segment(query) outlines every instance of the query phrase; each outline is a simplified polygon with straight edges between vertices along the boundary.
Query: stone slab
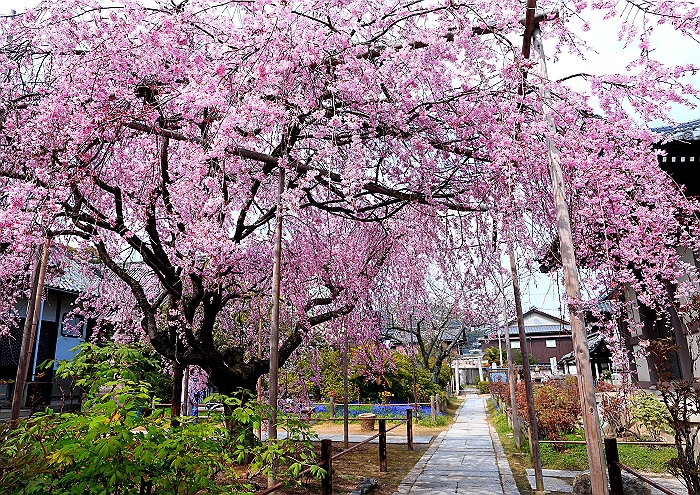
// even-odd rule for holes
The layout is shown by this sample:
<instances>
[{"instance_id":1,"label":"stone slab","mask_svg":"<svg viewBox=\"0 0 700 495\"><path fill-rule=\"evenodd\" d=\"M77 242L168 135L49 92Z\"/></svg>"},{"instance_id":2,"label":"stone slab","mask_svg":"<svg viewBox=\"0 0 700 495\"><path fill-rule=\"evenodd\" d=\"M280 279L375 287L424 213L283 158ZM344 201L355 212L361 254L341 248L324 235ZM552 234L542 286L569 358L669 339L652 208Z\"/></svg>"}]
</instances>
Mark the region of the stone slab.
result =
<instances>
[{"instance_id":1,"label":"stone slab","mask_svg":"<svg viewBox=\"0 0 700 495\"><path fill-rule=\"evenodd\" d=\"M572 485L573 479L570 478L562 479L555 477L543 476L544 488L548 491L553 491L565 493L573 493L573 489ZM534 475L528 475L528 480L534 491L535 485L535 480Z\"/></svg>"}]
</instances>

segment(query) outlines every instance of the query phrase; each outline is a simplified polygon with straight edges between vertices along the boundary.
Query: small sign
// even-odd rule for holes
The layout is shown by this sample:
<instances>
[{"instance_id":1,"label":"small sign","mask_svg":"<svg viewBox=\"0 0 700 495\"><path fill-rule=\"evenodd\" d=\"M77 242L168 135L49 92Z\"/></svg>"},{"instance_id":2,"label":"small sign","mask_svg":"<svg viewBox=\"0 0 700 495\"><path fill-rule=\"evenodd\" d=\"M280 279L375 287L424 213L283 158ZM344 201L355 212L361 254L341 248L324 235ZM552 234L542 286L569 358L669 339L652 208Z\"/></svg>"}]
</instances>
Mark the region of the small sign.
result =
<instances>
[{"instance_id":1,"label":"small sign","mask_svg":"<svg viewBox=\"0 0 700 495\"><path fill-rule=\"evenodd\" d=\"M489 380L492 382L507 382L507 373L502 371L490 371L489 374Z\"/></svg>"}]
</instances>

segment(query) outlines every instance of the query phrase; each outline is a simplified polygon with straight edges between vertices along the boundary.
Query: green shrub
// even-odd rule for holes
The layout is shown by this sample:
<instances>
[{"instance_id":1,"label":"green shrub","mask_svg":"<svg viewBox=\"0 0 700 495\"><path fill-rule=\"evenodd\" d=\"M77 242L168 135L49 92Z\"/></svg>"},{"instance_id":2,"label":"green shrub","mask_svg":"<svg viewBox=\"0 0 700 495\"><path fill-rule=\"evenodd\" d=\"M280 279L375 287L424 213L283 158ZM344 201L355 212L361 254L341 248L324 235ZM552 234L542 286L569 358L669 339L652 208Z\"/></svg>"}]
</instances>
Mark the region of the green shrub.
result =
<instances>
[{"instance_id":1,"label":"green shrub","mask_svg":"<svg viewBox=\"0 0 700 495\"><path fill-rule=\"evenodd\" d=\"M560 439L563 435L573 432L576 428L579 422L581 412L579 395L577 386L566 382L553 381L536 387L533 390L535 411L538 429L541 438L547 438L551 440ZM518 414L525 419L527 426L528 415L524 383L517 383L516 388L516 397ZM505 396L508 385L499 388Z\"/></svg>"},{"instance_id":2,"label":"green shrub","mask_svg":"<svg viewBox=\"0 0 700 495\"><path fill-rule=\"evenodd\" d=\"M267 413L253 401L237 397L215 397L225 403L226 416L216 415L207 421L181 417L179 426L172 426L170 418L162 411L155 412L148 409L152 391L150 384L141 380L137 370L144 357L138 348L117 345L99 346L84 344L72 363L60 363L58 376L78 376L77 384L87 392L83 413L56 414L49 409L30 419L19 421L17 429L0 431L0 494L86 494L125 495L137 494L150 487L157 493L180 494L250 492L252 488L247 481L235 475L231 465L252 459L250 470L266 473L274 463L280 464L282 478L288 479L314 462L307 429L294 420L280 415L291 433L288 439L262 444L251 434ZM236 427L223 428L224 422Z\"/></svg>"},{"instance_id":3,"label":"green shrub","mask_svg":"<svg viewBox=\"0 0 700 495\"><path fill-rule=\"evenodd\" d=\"M661 402L651 393L640 393L632 396L630 400L632 404L631 410L632 418L646 429L653 441L661 438L661 434L669 429L671 425L671 417L666 406Z\"/></svg>"},{"instance_id":4,"label":"green shrub","mask_svg":"<svg viewBox=\"0 0 700 495\"><path fill-rule=\"evenodd\" d=\"M489 393L489 382L485 380L483 380L483 381L478 378L477 377L475 384L480 394L485 394Z\"/></svg>"},{"instance_id":5,"label":"green shrub","mask_svg":"<svg viewBox=\"0 0 700 495\"><path fill-rule=\"evenodd\" d=\"M437 415L433 421L429 415L427 416L422 416L418 418L417 422L419 426L426 427L440 427L448 425L448 420L447 416L443 415Z\"/></svg>"}]
</instances>

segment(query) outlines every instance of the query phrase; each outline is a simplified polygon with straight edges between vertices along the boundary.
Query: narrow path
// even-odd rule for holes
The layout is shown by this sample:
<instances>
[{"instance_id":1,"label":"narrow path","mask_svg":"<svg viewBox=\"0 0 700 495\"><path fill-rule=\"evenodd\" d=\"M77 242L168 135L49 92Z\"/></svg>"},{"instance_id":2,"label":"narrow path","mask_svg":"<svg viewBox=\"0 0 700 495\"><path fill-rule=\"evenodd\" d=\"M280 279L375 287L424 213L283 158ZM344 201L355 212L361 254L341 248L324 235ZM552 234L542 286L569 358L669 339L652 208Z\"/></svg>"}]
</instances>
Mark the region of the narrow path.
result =
<instances>
[{"instance_id":1,"label":"narrow path","mask_svg":"<svg viewBox=\"0 0 700 495\"><path fill-rule=\"evenodd\" d=\"M457 411L456 421L447 431L440 434L435 440L433 444L399 486L395 495L445 495L449 494L500 495L519 495L512 473L502 447L495 431L486 418L485 400L472 393L468 394L464 402Z\"/></svg>"}]
</instances>

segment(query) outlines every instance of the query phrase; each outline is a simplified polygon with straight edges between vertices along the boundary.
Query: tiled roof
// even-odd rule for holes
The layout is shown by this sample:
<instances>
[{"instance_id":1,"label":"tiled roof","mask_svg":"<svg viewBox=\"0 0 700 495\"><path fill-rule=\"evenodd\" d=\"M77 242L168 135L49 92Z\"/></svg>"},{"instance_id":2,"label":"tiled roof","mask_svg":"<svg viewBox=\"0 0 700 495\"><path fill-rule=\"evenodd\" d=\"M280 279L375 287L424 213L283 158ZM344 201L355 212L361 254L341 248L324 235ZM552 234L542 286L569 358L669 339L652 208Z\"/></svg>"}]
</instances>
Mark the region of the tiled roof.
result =
<instances>
[{"instance_id":1,"label":"tiled roof","mask_svg":"<svg viewBox=\"0 0 700 495\"><path fill-rule=\"evenodd\" d=\"M525 326L525 332L527 336L536 335L566 335L570 334L570 326L568 325L535 325ZM517 326L509 326L509 335L514 336L519 335L519 331ZM487 338L492 339L498 338L496 332L492 330L488 333Z\"/></svg>"},{"instance_id":2,"label":"tiled roof","mask_svg":"<svg viewBox=\"0 0 700 495\"><path fill-rule=\"evenodd\" d=\"M587 343L589 352L594 351L598 346L600 344L605 342L602 336L599 334L591 338L589 338ZM559 363L570 360L575 356L573 351L566 354L560 359Z\"/></svg>"},{"instance_id":3,"label":"tiled roof","mask_svg":"<svg viewBox=\"0 0 700 495\"><path fill-rule=\"evenodd\" d=\"M50 289L74 293L78 293L84 291L91 283L95 285L103 280L111 281L118 280L117 275L113 272L100 264L91 263L85 266L81 266L78 262L72 259L68 262L67 267L63 268L60 274L47 275L45 286ZM139 281L146 286L150 285L154 278L151 273L143 263L136 262L122 264L122 268L132 277Z\"/></svg>"},{"instance_id":4,"label":"tiled roof","mask_svg":"<svg viewBox=\"0 0 700 495\"><path fill-rule=\"evenodd\" d=\"M651 130L656 133L666 136L671 135L676 139L691 140L696 140L700 139L700 119L696 119L691 121L675 125L676 126L665 126L653 128Z\"/></svg>"},{"instance_id":5,"label":"tiled roof","mask_svg":"<svg viewBox=\"0 0 700 495\"><path fill-rule=\"evenodd\" d=\"M49 276L45 285L47 288L62 291L76 293L82 292L87 286L91 279L85 275L83 271L75 261L71 261L60 275Z\"/></svg>"}]
</instances>

